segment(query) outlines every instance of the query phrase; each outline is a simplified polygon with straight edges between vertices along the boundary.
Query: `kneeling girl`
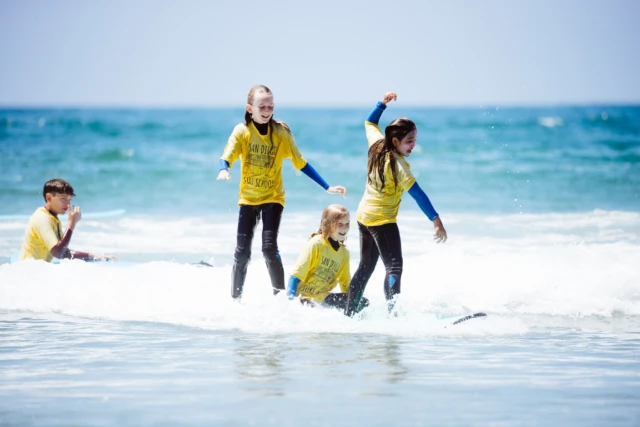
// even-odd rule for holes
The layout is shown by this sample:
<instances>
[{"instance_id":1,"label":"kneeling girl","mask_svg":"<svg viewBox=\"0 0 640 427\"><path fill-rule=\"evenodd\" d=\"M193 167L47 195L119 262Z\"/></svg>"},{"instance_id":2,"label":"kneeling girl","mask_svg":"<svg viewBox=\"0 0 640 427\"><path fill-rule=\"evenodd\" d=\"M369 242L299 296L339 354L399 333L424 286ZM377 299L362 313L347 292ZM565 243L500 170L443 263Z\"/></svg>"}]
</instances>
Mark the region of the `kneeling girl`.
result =
<instances>
[{"instance_id":1,"label":"kneeling girl","mask_svg":"<svg viewBox=\"0 0 640 427\"><path fill-rule=\"evenodd\" d=\"M305 245L294 268L288 283L287 292L289 300L298 296L303 303L316 304L343 309L346 307L347 295L351 278L350 271L350 257L349 252L344 243L350 226L350 218L348 210L341 205L333 204L324 209L318 231L314 233ZM368 305L368 301L364 297L358 307L358 311ZM340 286L341 293L330 293L336 286Z\"/></svg>"}]
</instances>

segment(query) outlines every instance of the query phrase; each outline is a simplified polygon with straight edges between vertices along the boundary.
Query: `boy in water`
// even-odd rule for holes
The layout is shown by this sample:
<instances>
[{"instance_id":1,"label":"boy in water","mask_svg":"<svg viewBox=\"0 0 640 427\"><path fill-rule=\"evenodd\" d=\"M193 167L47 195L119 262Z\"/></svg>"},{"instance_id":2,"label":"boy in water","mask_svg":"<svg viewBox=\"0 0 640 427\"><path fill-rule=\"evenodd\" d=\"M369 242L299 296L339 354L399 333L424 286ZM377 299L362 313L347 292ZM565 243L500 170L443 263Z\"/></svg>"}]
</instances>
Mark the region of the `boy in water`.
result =
<instances>
[{"instance_id":1,"label":"boy in water","mask_svg":"<svg viewBox=\"0 0 640 427\"><path fill-rule=\"evenodd\" d=\"M70 205L72 199L75 195L73 188L69 183L61 179L54 179L45 183L43 190L43 196L45 200L45 206L37 209L31 217L25 234L25 238L19 256L20 260L30 259L43 260L50 262L55 258L81 259L86 261L103 260L115 260L113 256L95 255L90 253L70 250L68 246L75 227L81 218L80 207ZM61 222L57 216L68 212L68 226L63 236Z\"/></svg>"}]
</instances>

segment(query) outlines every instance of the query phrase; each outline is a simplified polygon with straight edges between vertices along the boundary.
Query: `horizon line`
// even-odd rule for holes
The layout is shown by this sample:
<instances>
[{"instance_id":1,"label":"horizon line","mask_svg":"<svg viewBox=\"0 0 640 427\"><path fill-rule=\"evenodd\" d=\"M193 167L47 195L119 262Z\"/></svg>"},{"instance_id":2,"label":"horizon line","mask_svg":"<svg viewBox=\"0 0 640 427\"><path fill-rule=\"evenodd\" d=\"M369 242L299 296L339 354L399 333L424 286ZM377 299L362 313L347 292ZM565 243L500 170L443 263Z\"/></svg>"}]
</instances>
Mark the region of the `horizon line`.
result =
<instances>
[{"instance_id":1,"label":"horizon line","mask_svg":"<svg viewBox=\"0 0 640 427\"><path fill-rule=\"evenodd\" d=\"M66 109L70 110L81 109L138 109L161 110L202 110L231 109L244 109L244 105L218 104L123 104L95 103L80 104L66 103L57 104L15 103L0 103L0 109L11 110ZM419 104L415 103L393 104L397 108L454 109L487 108L540 108L561 107L565 108L572 107L640 107L640 101L624 101L570 102L566 101L560 102L501 103L465 104ZM277 108L290 109L353 109L368 108L373 104L345 104L339 105L321 104L317 105L305 104L279 104Z\"/></svg>"}]
</instances>

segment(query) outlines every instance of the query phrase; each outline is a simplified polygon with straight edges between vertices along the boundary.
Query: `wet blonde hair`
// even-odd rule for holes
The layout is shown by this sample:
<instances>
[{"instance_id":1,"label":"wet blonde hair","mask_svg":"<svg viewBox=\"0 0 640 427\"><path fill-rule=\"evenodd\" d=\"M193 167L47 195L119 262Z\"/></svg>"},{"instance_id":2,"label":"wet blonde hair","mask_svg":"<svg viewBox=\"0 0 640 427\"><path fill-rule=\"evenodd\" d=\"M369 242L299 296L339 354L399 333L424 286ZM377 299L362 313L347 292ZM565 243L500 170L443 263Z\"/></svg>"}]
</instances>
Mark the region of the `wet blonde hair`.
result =
<instances>
[{"instance_id":1,"label":"wet blonde hair","mask_svg":"<svg viewBox=\"0 0 640 427\"><path fill-rule=\"evenodd\" d=\"M336 204L332 204L325 208L322 214L320 225L318 231L312 234L311 237L318 235L322 235L327 240L335 230L340 220L344 218L349 215L349 211L344 206ZM340 243L344 244L343 242Z\"/></svg>"}]
</instances>

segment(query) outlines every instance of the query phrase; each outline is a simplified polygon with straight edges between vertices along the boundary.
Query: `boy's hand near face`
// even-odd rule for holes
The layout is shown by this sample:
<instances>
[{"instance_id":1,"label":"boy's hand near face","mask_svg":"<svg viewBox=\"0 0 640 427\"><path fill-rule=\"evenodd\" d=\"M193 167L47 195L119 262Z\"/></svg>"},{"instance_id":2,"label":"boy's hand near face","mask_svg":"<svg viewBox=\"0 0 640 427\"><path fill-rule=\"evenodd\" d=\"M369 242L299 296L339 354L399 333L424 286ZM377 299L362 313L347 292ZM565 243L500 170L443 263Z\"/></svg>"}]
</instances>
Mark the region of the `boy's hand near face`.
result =
<instances>
[{"instance_id":1,"label":"boy's hand near face","mask_svg":"<svg viewBox=\"0 0 640 427\"><path fill-rule=\"evenodd\" d=\"M68 212L68 228L72 230L74 229L76 224L81 220L81 214L80 207L78 206L71 206Z\"/></svg>"}]
</instances>

